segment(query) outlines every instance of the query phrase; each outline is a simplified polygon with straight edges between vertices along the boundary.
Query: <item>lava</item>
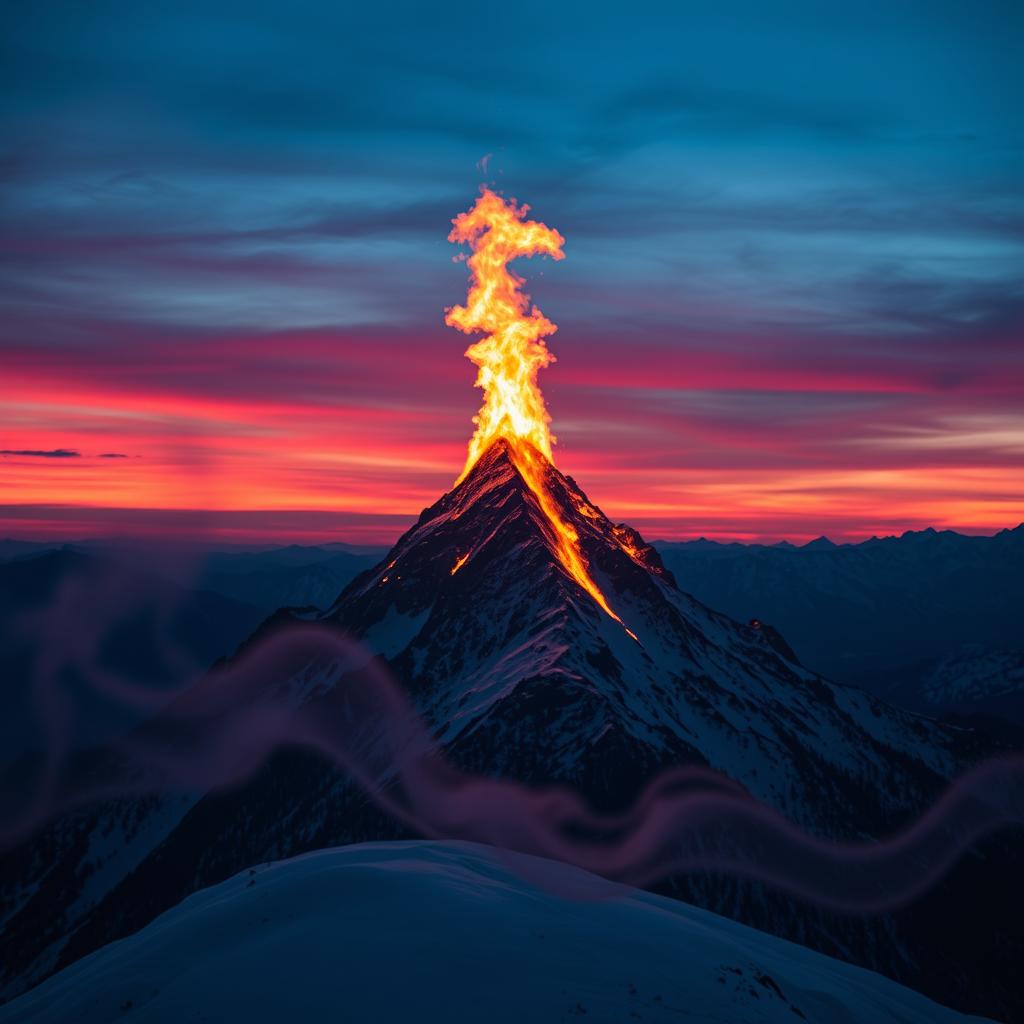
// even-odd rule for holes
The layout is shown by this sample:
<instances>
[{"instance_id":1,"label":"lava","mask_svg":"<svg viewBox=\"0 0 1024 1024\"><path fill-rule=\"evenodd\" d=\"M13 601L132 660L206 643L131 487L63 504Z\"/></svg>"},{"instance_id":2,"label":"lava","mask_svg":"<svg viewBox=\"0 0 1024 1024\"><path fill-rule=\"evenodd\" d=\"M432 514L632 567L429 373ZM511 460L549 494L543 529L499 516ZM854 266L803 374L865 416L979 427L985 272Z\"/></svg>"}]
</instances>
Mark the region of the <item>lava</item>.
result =
<instances>
[{"instance_id":1,"label":"lava","mask_svg":"<svg viewBox=\"0 0 1024 1024\"><path fill-rule=\"evenodd\" d=\"M565 521L546 483L546 467L550 460L528 441L509 439L512 461L536 498L540 507L553 529L556 552L563 566L569 574L595 601L607 614L625 627L621 619L611 608L603 594L590 574L581 550L577 531L571 524ZM636 640L635 634L627 629L628 633Z\"/></svg>"},{"instance_id":2,"label":"lava","mask_svg":"<svg viewBox=\"0 0 1024 1024\"><path fill-rule=\"evenodd\" d=\"M473 208L453 219L449 242L469 244L472 252L467 261L472 275L466 305L448 308L445 323L467 333L483 333L487 336L469 346L465 353L479 368L476 383L484 392L483 406L474 418L477 428L469 443L466 465L456 483L463 480L482 453L501 436L509 442L511 458L550 524L557 555L564 569L633 639L637 639L616 614L591 576L581 549L577 530L565 520L547 485L546 469L553 462L549 415L537 381L538 372L555 360L544 340L558 329L546 318L521 289L525 281L507 268L510 260L539 254L562 260L564 236L540 222L525 219L530 207L507 201L484 186Z\"/></svg>"}]
</instances>

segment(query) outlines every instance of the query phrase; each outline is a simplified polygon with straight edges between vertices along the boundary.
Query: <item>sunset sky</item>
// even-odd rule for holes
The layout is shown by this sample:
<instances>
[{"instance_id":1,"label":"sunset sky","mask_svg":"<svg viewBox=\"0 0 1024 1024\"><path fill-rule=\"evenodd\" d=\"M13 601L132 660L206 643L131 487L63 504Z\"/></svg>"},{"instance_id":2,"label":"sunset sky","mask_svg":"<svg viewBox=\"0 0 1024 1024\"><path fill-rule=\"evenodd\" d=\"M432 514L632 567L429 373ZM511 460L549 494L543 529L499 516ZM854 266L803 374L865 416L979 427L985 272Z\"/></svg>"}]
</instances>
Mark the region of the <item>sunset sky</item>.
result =
<instances>
[{"instance_id":1,"label":"sunset sky","mask_svg":"<svg viewBox=\"0 0 1024 1024\"><path fill-rule=\"evenodd\" d=\"M853 539L930 526L989 532L1024 521L1024 16L1019 2L734 3L578 5L341 4L119 3L32 4L8 12L0 47L0 537L59 538L132 533L239 540L390 542L459 475L479 398L463 335L443 325L445 308L465 299L467 274L446 234L486 181L566 236L565 261L525 260L515 264L535 302L560 328L549 344L559 360L540 375L557 438L556 461L610 515L654 538Z\"/></svg>"}]
</instances>

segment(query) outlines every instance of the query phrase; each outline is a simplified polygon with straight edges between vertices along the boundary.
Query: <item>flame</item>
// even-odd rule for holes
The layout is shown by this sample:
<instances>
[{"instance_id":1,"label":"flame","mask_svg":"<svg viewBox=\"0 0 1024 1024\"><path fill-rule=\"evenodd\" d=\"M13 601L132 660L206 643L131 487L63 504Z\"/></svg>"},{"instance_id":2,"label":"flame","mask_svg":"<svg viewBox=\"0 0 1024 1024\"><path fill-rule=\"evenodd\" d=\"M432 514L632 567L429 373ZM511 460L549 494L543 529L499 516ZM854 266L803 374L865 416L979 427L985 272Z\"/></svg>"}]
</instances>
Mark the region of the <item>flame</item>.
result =
<instances>
[{"instance_id":1,"label":"flame","mask_svg":"<svg viewBox=\"0 0 1024 1024\"><path fill-rule=\"evenodd\" d=\"M508 263L516 258L541 254L563 259L564 236L540 222L525 220L530 207L505 200L484 186L473 208L453 219L449 242L469 244L473 254L467 260L472 277L465 306L452 306L446 313L446 323L466 333L484 332L487 336L471 345L465 353L479 368L476 385L485 391L483 405L474 419L476 430L470 441L466 464L456 484L462 481L485 450L501 436L508 440L511 459L534 495L552 530L556 551L563 568L634 640L638 638L612 609L592 577L582 553L576 529L564 519L547 482L547 468L553 463L550 418L536 378L539 371L555 360L543 339L558 330L520 289L524 281L508 269ZM453 575L465 559L460 559L451 571Z\"/></svg>"},{"instance_id":2,"label":"flame","mask_svg":"<svg viewBox=\"0 0 1024 1024\"><path fill-rule=\"evenodd\" d=\"M537 380L537 372L555 360L543 339L558 329L535 307L530 308L529 297L519 289L524 282L506 266L514 258L546 253L556 260L564 259L562 235L539 222L524 220L530 208L507 201L485 187L473 208L455 218L448 241L469 244L473 251L467 262L472 275L466 306L453 306L446 312L446 323L466 333L484 332L487 336L471 345L465 353L479 368L476 383L484 392L484 402L474 421L478 426L470 442L466 464L457 484L465 477L480 456L498 436L527 440L550 461L553 441L549 428L550 419Z\"/></svg>"}]
</instances>

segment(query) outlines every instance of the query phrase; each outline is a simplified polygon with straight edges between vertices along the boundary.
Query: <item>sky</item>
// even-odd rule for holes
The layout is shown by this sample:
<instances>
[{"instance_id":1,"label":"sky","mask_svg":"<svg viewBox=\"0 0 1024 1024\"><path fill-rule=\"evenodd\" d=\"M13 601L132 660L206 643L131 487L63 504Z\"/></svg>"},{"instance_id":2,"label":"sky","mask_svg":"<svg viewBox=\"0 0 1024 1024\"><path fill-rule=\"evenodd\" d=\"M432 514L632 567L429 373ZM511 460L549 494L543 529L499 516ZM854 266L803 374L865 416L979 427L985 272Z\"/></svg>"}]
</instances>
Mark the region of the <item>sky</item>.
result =
<instances>
[{"instance_id":1,"label":"sky","mask_svg":"<svg viewBox=\"0 0 1024 1024\"><path fill-rule=\"evenodd\" d=\"M1024 521L1024 10L1018 2L957 2L574 4L122 3L27 4L7 12L0 51L0 536L50 538L133 533L245 541L389 543L454 482L480 401L463 335L444 326L444 309L465 299L467 274L446 234L486 182L565 235L565 261L523 260L515 264L535 302L560 328L548 342L558 361L540 374L557 441L555 460L611 516L654 538L849 540L930 526L988 533Z\"/></svg>"}]
</instances>

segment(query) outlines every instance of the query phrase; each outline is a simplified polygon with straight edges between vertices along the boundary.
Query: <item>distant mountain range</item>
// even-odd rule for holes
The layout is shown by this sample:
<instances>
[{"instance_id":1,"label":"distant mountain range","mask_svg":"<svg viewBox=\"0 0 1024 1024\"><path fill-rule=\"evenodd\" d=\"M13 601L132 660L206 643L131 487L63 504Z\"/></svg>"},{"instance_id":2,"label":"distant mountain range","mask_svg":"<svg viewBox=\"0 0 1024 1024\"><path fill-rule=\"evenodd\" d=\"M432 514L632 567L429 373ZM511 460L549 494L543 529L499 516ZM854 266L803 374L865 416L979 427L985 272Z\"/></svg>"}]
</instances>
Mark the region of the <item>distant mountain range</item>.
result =
<instances>
[{"instance_id":1,"label":"distant mountain range","mask_svg":"<svg viewBox=\"0 0 1024 1024\"><path fill-rule=\"evenodd\" d=\"M856 685L899 706L930 714L1024 723L1024 524L986 538L930 529L854 544L835 544L823 537L802 546L720 543L705 540L652 544L684 590L706 605L745 623L755 619L779 630L801 663L835 680ZM240 638L237 625L282 607L326 608L357 575L381 560L387 548L329 543L320 545L261 546L192 552L184 560L164 559L147 570L181 589L172 601L180 606L183 593L201 593L207 639L194 653L207 661L234 650ZM0 540L0 625L36 600L32 586L23 588L15 562L55 550L51 544ZM107 540L61 546L101 562L136 568L138 547ZM64 557L41 565L39 587L77 563ZM8 679L18 679L19 670L9 670ZM213 595L229 599L217 607Z\"/></svg>"},{"instance_id":2,"label":"distant mountain range","mask_svg":"<svg viewBox=\"0 0 1024 1024\"><path fill-rule=\"evenodd\" d=\"M207 549L182 546L179 558L173 545L159 555L160 544L103 540L51 544L4 540L0 544L0 565L11 564L57 550L71 551L113 564L136 567L141 563L151 574L161 576L186 589L212 592L260 609L266 614L285 606L326 606L355 575L374 564L386 551L386 547L358 546L334 543L311 546L290 545L231 549Z\"/></svg>"},{"instance_id":3,"label":"distant mountain range","mask_svg":"<svg viewBox=\"0 0 1024 1024\"><path fill-rule=\"evenodd\" d=\"M102 742L123 733L156 710L170 694L201 676L218 658L235 649L265 617L264 609L222 593L185 587L148 568L137 559L113 558L107 551L64 549L21 552L21 557L0 564L0 745L3 760L55 741L44 728L44 717L51 714L64 720L59 743L75 749ZM126 680L152 699L134 706L115 693L117 680Z\"/></svg>"},{"instance_id":4,"label":"distant mountain range","mask_svg":"<svg viewBox=\"0 0 1024 1024\"><path fill-rule=\"evenodd\" d=\"M196 582L197 586L261 607L269 612L282 607L327 607L350 580L379 560L386 549L350 550L340 546L329 545L313 547L292 546L261 552L239 553L212 553L204 560L202 572Z\"/></svg>"},{"instance_id":5,"label":"distant mountain range","mask_svg":"<svg viewBox=\"0 0 1024 1024\"><path fill-rule=\"evenodd\" d=\"M986 538L930 529L856 544L835 545L823 538L804 546L721 544L704 540L655 545L682 587L703 602L742 621L758 617L778 628L794 649L802 663L836 680L851 683L914 710L1022 716L1020 689L998 681L1003 667L1011 681L1024 663L1024 524ZM944 683L934 682L938 671Z\"/></svg>"},{"instance_id":6,"label":"distant mountain range","mask_svg":"<svg viewBox=\"0 0 1024 1024\"><path fill-rule=\"evenodd\" d=\"M106 540L58 546L0 540L0 675L4 713L0 718L0 747L5 758L38 747L44 740L36 704L41 666L63 647L65 662L57 670L72 726L65 742L77 748L106 740L130 728L153 710L105 698L88 679L108 672L153 690L154 703L202 674L219 658L232 653L268 615L281 606L328 605L354 576L378 560L383 550L336 544L226 551L162 550L155 546Z\"/></svg>"}]
</instances>

